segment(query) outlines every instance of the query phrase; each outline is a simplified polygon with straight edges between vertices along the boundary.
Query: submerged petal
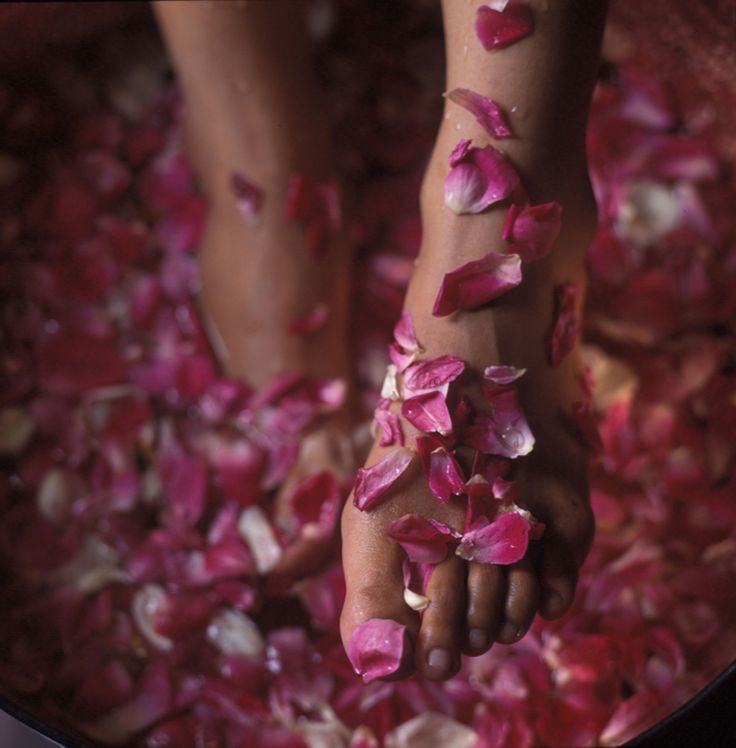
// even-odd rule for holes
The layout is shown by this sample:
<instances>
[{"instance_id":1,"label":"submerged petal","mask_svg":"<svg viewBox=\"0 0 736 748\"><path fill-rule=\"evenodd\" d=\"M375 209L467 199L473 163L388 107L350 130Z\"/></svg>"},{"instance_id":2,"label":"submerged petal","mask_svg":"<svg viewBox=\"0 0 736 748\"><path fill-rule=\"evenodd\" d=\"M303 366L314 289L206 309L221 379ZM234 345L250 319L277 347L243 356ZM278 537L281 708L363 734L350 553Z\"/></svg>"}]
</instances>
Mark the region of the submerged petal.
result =
<instances>
[{"instance_id":1,"label":"submerged petal","mask_svg":"<svg viewBox=\"0 0 736 748\"><path fill-rule=\"evenodd\" d=\"M397 671L401 664L404 655L405 643L405 626L390 619L381 619L373 618L359 625L353 632L347 647L347 654L356 673L362 677L364 683L368 683L378 678L385 677Z\"/></svg>"},{"instance_id":2,"label":"submerged petal","mask_svg":"<svg viewBox=\"0 0 736 748\"><path fill-rule=\"evenodd\" d=\"M406 400L402 405L402 415L418 429L426 433L437 432L444 435L451 433L452 429L451 417L442 392L431 392L419 395Z\"/></svg>"},{"instance_id":3,"label":"submerged petal","mask_svg":"<svg viewBox=\"0 0 736 748\"><path fill-rule=\"evenodd\" d=\"M476 33L481 43L486 50L503 48L531 34L534 30L534 22L531 9L526 3L517 1L507 3L501 12L487 5L478 8L475 26Z\"/></svg>"},{"instance_id":4,"label":"submerged petal","mask_svg":"<svg viewBox=\"0 0 736 748\"><path fill-rule=\"evenodd\" d=\"M512 136L512 132L509 126L504 112L496 102L471 90L463 88L456 88L446 94L447 98L473 114L481 126L491 135L497 138L504 138Z\"/></svg>"},{"instance_id":5,"label":"submerged petal","mask_svg":"<svg viewBox=\"0 0 736 748\"><path fill-rule=\"evenodd\" d=\"M528 205L521 207L515 204L510 207L503 230L502 238L513 243L512 251L521 256L523 261L528 262L542 258L550 252L561 230L561 217L562 209L559 203L555 201L537 205Z\"/></svg>"},{"instance_id":6,"label":"submerged petal","mask_svg":"<svg viewBox=\"0 0 736 748\"><path fill-rule=\"evenodd\" d=\"M579 290L576 284L570 283L564 283L555 287L555 320L551 336L550 347L550 359L553 366L559 365L569 352L574 348L579 334L580 324L576 309L579 295Z\"/></svg>"},{"instance_id":7,"label":"submerged petal","mask_svg":"<svg viewBox=\"0 0 736 748\"><path fill-rule=\"evenodd\" d=\"M388 535L402 546L410 562L435 564L441 562L446 556L448 543L461 538L459 534L443 523L415 514L406 514L391 523L388 529Z\"/></svg>"},{"instance_id":8,"label":"submerged petal","mask_svg":"<svg viewBox=\"0 0 736 748\"><path fill-rule=\"evenodd\" d=\"M401 448L391 452L369 468L362 468L358 470L355 483L353 500L356 507L362 511L370 509L407 469L413 460L413 454L408 450Z\"/></svg>"},{"instance_id":9,"label":"submerged petal","mask_svg":"<svg viewBox=\"0 0 736 748\"><path fill-rule=\"evenodd\" d=\"M472 261L445 275L434 303L432 312L434 316L446 316L459 309L469 310L477 308L491 301L519 284L522 278L520 256L513 254L503 254L496 252L491 252L480 260Z\"/></svg>"},{"instance_id":10,"label":"submerged petal","mask_svg":"<svg viewBox=\"0 0 736 748\"><path fill-rule=\"evenodd\" d=\"M480 563L501 564L512 564L522 559L528 546L530 524L520 513L510 512L499 516L496 520L489 524L465 533L455 553L466 560Z\"/></svg>"}]
</instances>

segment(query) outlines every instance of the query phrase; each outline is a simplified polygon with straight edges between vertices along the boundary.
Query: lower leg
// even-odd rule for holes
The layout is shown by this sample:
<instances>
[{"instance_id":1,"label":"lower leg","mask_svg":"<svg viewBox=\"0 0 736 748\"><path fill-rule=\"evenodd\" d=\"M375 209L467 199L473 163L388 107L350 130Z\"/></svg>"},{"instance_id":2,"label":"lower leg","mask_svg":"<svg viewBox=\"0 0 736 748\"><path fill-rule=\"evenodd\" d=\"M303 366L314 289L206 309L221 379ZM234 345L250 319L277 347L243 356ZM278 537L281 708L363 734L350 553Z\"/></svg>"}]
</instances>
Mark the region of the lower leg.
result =
<instances>
[{"instance_id":1,"label":"lower leg","mask_svg":"<svg viewBox=\"0 0 736 748\"><path fill-rule=\"evenodd\" d=\"M406 625L415 648L415 658L406 658L396 675L408 675L414 668L431 679L446 679L459 668L459 653L480 654L495 640L510 644L526 632L537 610L550 619L562 615L572 602L578 565L586 554L592 535L592 517L587 501L585 451L562 424L572 401L581 399L578 380L581 365L576 347L557 368L549 365L548 338L553 316L555 286L561 282L583 284L583 255L595 226L595 207L586 172L584 134L606 4L581 0L530 3L536 27L533 35L504 50L485 51L475 36L474 23L480 2L462 3L446 0L443 4L447 49L447 89L466 88L499 102L508 113L514 138L492 143L511 160L532 205L553 200L563 205L563 228L549 256L523 265L523 283L489 305L439 318L430 312L444 275L491 252L503 252L502 231L508 210L507 201L475 215L455 215L444 203L444 181L448 173L448 157L461 138L472 139L474 145L485 146L491 138L468 112L448 102L422 190L423 245L404 305L414 319L418 339L424 347L423 359L448 354L464 359L467 374L462 394L477 399L484 367L498 363L528 370L518 383L520 399L537 442L531 455L514 460L513 472L520 491L519 503L548 525L533 564L529 557L509 567L463 562L452 553L434 568L427 592L430 602L420 619L403 601L401 563L405 553L386 533L391 521L409 512L438 519L461 533L466 513L463 499L440 504L428 489L426 478L417 469L373 511L360 512L349 500L342 515L347 597L340 625L346 645L357 625L371 618L390 618ZM372 465L390 450L376 444L367 462Z\"/></svg>"},{"instance_id":2,"label":"lower leg","mask_svg":"<svg viewBox=\"0 0 736 748\"><path fill-rule=\"evenodd\" d=\"M281 371L289 370L319 376L342 376L345 369L344 322L347 293L347 252L341 242L333 240L319 261L310 254L302 226L284 218L290 177L297 174L319 183L333 175L331 133L323 99L313 68L305 18L305 4L299 0L281 0L277 3L191 2L161 2L154 5L184 93L185 133L189 155L210 205L210 216L200 254L204 308L224 344L226 369L262 387ZM231 183L234 172L243 175L264 194L263 203L256 221L245 221L238 210ZM307 338L287 332L291 323L304 317L320 303L328 305L325 327Z\"/></svg>"}]
</instances>

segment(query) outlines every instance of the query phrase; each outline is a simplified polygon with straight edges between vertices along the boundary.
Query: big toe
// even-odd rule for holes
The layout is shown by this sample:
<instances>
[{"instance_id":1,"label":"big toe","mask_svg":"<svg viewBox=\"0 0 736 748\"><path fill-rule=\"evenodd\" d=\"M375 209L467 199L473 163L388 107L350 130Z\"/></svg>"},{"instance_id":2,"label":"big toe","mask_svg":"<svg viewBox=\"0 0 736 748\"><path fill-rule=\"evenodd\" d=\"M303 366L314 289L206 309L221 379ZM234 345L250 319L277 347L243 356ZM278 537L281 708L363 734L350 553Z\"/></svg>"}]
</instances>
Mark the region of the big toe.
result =
<instances>
[{"instance_id":1,"label":"big toe","mask_svg":"<svg viewBox=\"0 0 736 748\"><path fill-rule=\"evenodd\" d=\"M364 663L374 657L395 658L393 666L387 666L388 674L378 676L385 680L401 679L410 676L414 670L414 644L419 627L418 615L405 603L402 565L403 553L398 545L389 538L385 531L379 532L373 517L369 517L360 512L349 501L343 515L343 563L346 585L346 597L340 620L340 630L343 644L355 669L367 680L374 676L365 672ZM404 636L392 641L390 652L365 652L365 658L361 659L360 647L364 646L365 624L370 621L392 621L406 628ZM355 634L360 640L350 642Z\"/></svg>"}]
</instances>

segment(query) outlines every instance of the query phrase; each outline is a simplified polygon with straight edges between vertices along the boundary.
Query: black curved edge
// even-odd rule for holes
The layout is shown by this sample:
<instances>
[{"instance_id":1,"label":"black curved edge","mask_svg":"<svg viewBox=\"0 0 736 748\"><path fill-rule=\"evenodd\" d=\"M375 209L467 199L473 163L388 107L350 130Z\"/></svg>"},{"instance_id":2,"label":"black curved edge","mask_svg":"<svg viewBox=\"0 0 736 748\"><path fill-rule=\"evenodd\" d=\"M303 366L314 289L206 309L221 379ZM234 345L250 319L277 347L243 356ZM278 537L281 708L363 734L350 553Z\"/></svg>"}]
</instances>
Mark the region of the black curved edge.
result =
<instances>
[{"instance_id":1,"label":"black curved edge","mask_svg":"<svg viewBox=\"0 0 736 748\"><path fill-rule=\"evenodd\" d=\"M624 744L623 748L672 748L678 746L719 746L736 745L736 663L735 659L725 670L681 707L645 732Z\"/></svg>"},{"instance_id":2,"label":"black curved edge","mask_svg":"<svg viewBox=\"0 0 736 748\"><path fill-rule=\"evenodd\" d=\"M61 748L96 748L93 744L53 726L41 721L23 706L0 695L0 709L8 714L32 730L47 738Z\"/></svg>"}]
</instances>

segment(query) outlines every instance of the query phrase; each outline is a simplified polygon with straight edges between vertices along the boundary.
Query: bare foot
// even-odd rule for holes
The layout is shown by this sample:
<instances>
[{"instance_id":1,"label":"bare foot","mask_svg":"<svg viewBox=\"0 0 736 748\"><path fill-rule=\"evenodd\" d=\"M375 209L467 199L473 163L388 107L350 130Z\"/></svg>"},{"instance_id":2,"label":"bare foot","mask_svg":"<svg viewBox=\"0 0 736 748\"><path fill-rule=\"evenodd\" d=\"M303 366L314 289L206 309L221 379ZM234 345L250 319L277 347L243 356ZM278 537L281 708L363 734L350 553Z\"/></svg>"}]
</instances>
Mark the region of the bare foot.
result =
<instances>
[{"instance_id":1,"label":"bare foot","mask_svg":"<svg viewBox=\"0 0 736 748\"><path fill-rule=\"evenodd\" d=\"M443 205L442 180L447 172L446 158L456 137L447 125L441 133L425 181L423 195L424 244L404 305L414 319L417 337L424 350L422 360L444 355L457 356L466 363L464 374L451 384L447 400L450 411L463 395L476 405L482 402L483 369L494 364L527 369L517 382L519 398L536 441L530 454L513 459L511 475L519 490L518 504L547 526L540 541L531 541L524 559L507 566L465 560L451 551L432 571L425 593L430 602L420 616L405 603L402 565L406 556L401 546L387 534L391 522L411 512L439 521L462 534L466 515L466 497L453 496L445 505L433 495L417 458L374 508L362 512L349 499L342 516L343 560L348 592L341 620L341 632L346 649L357 626L371 619L391 619L406 626L409 641L403 662L391 677L405 677L415 671L435 681L455 675L460 666L460 654L480 655L495 642L510 644L524 636L537 612L549 620L562 616L573 602L578 571L593 537L593 519L588 500L586 449L569 420L574 403L585 399L581 387L581 363L577 344L556 367L549 362L550 338L555 309L555 287L565 282L583 286L583 254L595 228L595 207L583 167L564 190L540 187L564 205L563 228L553 250L546 258L524 264L521 284L482 308L437 318L430 312L444 274L493 250L502 251L501 232L508 205L474 216L456 216ZM375 444L366 462L369 467L398 447ZM467 479L471 477L472 453L457 449ZM403 421L407 447L413 449L418 431Z\"/></svg>"},{"instance_id":2,"label":"bare foot","mask_svg":"<svg viewBox=\"0 0 736 748\"><path fill-rule=\"evenodd\" d=\"M340 229L340 197L333 170L330 124L311 62L310 42L305 28L304 3L288 0L282 3L160 3L155 6L183 87L185 102L185 135L188 154L211 207L199 254L202 282L200 305L223 369L261 390L283 373L294 373L317 379L340 379L347 385L346 313L348 300L349 251ZM296 465L277 498L274 520L288 530L290 494L302 480L325 469L343 484L353 470L344 408L341 413L320 420L305 439ZM275 573L309 574L330 551L325 541L299 539L286 549ZM273 39L279 39L279 54L274 54Z\"/></svg>"}]
</instances>

